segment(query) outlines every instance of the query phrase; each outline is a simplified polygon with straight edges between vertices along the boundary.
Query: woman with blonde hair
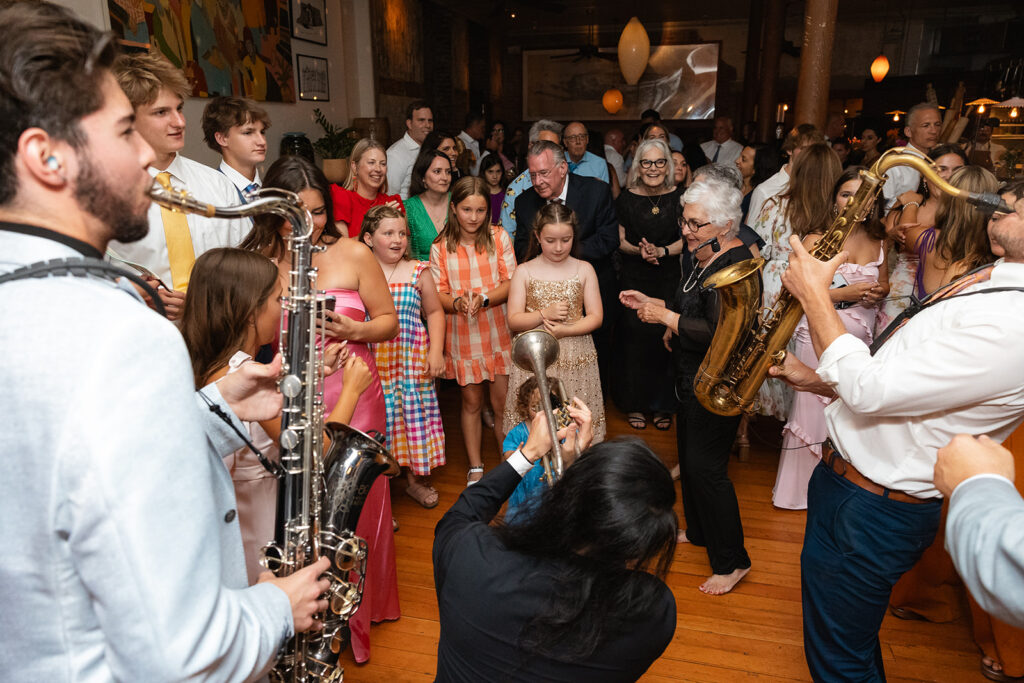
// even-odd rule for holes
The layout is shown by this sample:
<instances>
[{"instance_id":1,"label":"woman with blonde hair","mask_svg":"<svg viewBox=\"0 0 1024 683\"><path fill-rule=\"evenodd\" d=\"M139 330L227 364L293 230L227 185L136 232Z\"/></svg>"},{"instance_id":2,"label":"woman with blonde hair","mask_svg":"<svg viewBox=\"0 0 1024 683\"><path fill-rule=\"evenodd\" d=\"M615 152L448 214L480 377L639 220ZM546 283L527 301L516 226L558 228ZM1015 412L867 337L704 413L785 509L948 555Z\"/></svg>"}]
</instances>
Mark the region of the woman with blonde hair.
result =
<instances>
[{"instance_id":1,"label":"woman with blonde hair","mask_svg":"<svg viewBox=\"0 0 1024 683\"><path fill-rule=\"evenodd\" d=\"M370 138L362 138L354 147L349 159L349 173L343 187L332 184L330 192L334 206L333 218L341 233L354 238L359 234L363 217L369 208L380 205L391 205L404 213L404 207L398 194L389 195L387 181L387 156L385 147L379 142Z\"/></svg>"},{"instance_id":2,"label":"woman with blonde hair","mask_svg":"<svg viewBox=\"0 0 1024 683\"><path fill-rule=\"evenodd\" d=\"M968 272L994 260L986 229L987 217L966 202L954 200L947 195L942 195L935 216L935 225L923 234L918 241L919 266L915 282L915 296L921 298ZM980 193L995 193L999 184L994 174L979 166L965 166L953 172L949 183L960 189Z\"/></svg>"}]
</instances>

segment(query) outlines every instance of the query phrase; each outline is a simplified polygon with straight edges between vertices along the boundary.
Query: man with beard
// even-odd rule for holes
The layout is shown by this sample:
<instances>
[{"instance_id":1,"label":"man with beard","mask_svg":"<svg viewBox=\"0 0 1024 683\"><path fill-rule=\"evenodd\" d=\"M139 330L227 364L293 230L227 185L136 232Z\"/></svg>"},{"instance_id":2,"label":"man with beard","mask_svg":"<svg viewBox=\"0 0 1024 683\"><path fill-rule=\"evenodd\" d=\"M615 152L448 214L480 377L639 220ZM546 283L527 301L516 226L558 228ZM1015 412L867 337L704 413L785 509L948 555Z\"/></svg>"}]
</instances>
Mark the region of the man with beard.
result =
<instances>
[{"instance_id":1,"label":"man with beard","mask_svg":"<svg viewBox=\"0 0 1024 683\"><path fill-rule=\"evenodd\" d=\"M85 276L82 256L98 261L112 238L128 243L146 235L152 150L134 127L134 110L109 69L117 53L111 38L77 19L67 10L48 3L23 0L0 4L0 311L7 323L0 330L0 383L5 389L0 405L7 429L0 430L0 538L11 551L0 556L0 670L7 681L166 681L199 678L226 681L250 680L268 671L285 637L314 626L327 582L316 579L328 564L325 560L282 579L265 574L260 584L248 588L232 483L219 455L242 447L240 420L266 420L281 409L273 384L281 362L265 366L253 363L196 393L188 353L175 327L143 305L133 290L99 274ZM63 259L70 267L41 278L23 275ZM225 413L223 422L205 408L209 403Z\"/></svg>"},{"instance_id":2,"label":"man with beard","mask_svg":"<svg viewBox=\"0 0 1024 683\"><path fill-rule=\"evenodd\" d=\"M187 191L199 200L218 206L229 206L241 203L237 189L227 176L179 154L185 143L184 98L190 94L191 88L181 71L161 56L149 52L120 56L114 66L115 76L135 110L135 127L155 153L149 172L152 176L169 181L174 188ZM160 287L159 292L170 320L179 318L193 263L198 256L212 248L237 246L252 227L251 220L210 218L173 212L153 204L148 212L149 234L131 244L119 240L110 246L116 254L146 267L174 291Z\"/></svg>"}]
</instances>

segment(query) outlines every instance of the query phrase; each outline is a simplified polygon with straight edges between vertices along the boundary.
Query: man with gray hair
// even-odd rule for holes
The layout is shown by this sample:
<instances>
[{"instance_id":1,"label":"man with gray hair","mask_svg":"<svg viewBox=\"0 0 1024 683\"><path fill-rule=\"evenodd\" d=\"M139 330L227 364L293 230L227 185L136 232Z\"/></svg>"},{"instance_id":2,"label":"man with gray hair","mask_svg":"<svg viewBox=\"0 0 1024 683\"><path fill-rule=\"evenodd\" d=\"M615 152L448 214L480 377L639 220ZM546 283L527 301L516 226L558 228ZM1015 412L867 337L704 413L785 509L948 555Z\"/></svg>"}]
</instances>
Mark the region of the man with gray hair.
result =
<instances>
[{"instance_id":1,"label":"man with gray hair","mask_svg":"<svg viewBox=\"0 0 1024 683\"><path fill-rule=\"evenodd\" d=\"M708 159L713 163L733 164L741 153L744 146L732 139L733 125L731 118L726 116L717 116L714 121L712 140L705 142L701 145L702 150Z\"/></svg>"},{"instance_id":2,"label":"man with gray hair","mask_svg":"<svg viewBox=\"0 0 1024 683\"><path fill-rule=\"evenodd\" d=\"M925 102L912 106L907 114L904 132L908 140L905 150L923 158L937 144L942 125L942 120L939 110L935 105ZM916 191L920 183L920 173L908 166L895 166L886 173L887 180L882 191L886 201L885 210L890 210L897 204L899 196L905 192Z\"/></svg>"},{"instance_id":3,"label":"man with gray hair","mask_svg":"<svg viewBox=\"0 0 1024 683\"><path fill-rule=\"evenodd\" d=\"M515 238L517 222L515 212L515 202L517 197L532 186L529 170L525 170L508 185L502 207L501 218L501 224L511 237ZM530 127L527 140L530 145L544 139L557 145L561 143L563 126L555 121L541 118Z\"/></svg>"}]
</instances>

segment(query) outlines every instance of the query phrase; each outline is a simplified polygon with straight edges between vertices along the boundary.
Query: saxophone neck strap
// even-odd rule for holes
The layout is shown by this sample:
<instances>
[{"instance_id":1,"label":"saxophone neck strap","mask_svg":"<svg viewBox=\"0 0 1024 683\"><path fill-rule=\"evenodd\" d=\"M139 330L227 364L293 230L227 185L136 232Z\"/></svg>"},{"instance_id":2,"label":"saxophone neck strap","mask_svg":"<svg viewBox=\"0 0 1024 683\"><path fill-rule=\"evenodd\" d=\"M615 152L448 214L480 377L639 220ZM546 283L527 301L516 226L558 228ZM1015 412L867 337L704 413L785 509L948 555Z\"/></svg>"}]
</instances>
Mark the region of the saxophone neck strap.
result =
<instances>
[{"instance_id":1,"label":"saxophone neck strap","mask_svg":"<svg viewBox=\"0 0 1024 683\"><path fill-rule=\"evenodd\" d=\"M975 284L988 281L995 264L987 264L969 272L928 295L922 300L912 295L908 307L895 318L875 339L868 349L873 356L883 344L915 315L928 308L940 303L964 297L1012 291L1024 291L1023 287L995 287L969 292L962 291Z\"/></svg>"},{"instance_id":2,"label":"saxophone neck strap","mask_svg":"<svg viewBox=\"0 0 1024 683\"><path fill-rule=\"evenodd\" d=\"M138 275L96 258L88 257L69 257L36 262L21 267L0 276L0 285L8 282L35 278L62 277L100 278L114 282L124 277L142 289L150 298L156 311L165 318L166 312L157 291Z\"/></svg>"}]
</instances>

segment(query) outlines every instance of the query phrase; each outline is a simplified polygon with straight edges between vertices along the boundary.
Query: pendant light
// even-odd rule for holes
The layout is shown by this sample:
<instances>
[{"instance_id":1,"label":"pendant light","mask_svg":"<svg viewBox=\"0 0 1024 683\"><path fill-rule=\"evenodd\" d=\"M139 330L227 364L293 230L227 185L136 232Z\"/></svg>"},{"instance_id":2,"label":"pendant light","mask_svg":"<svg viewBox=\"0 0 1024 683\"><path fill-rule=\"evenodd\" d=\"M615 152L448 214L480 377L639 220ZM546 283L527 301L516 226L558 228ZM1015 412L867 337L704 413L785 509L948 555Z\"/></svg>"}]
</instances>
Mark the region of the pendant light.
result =
<instances>
[{"instance_id":1,"label":"pendant light","mask_svg":"<svg viewBox=\"0 0 1024 683\"><path fill-rule=\"evenodd\" d=\"M618 43L618 58L620 69L627 84L636 85L645 70L650 54L650 42L648 34L638 18L634 16L629 21L623 30Z\"/></svg>"},{"instance_id":2,"label":"pendant light","mask_svg":"<svg viewBox=\"0 0 1024 683\"><path fill-rule=\"evenodd\" d=\"M602 98L602 105L607 112L613 115L620 111L623 105L623 95L621 91L614 88L612 88L605 91Z\"/></svg>"},{"instance_id":3,"label":"pendant light","mask_svg":"<svg viewBox=\"0 0 1024 683\"><path fill-rule=\"evenodd\" d=\"M883 53L874 59L870 67L870 72L873 79L876 83L881 82L888 73L890 66L888 59Z\"/></svg>"}]
</instances>

